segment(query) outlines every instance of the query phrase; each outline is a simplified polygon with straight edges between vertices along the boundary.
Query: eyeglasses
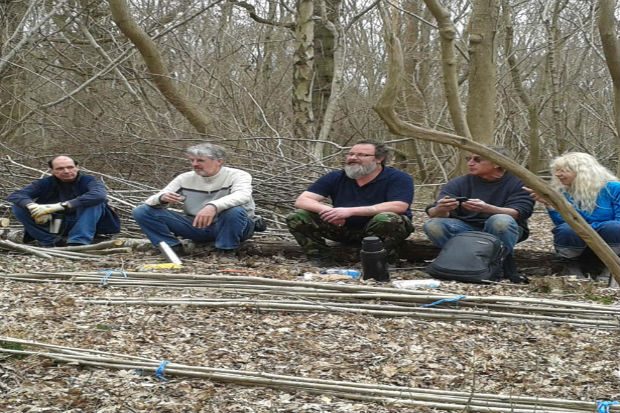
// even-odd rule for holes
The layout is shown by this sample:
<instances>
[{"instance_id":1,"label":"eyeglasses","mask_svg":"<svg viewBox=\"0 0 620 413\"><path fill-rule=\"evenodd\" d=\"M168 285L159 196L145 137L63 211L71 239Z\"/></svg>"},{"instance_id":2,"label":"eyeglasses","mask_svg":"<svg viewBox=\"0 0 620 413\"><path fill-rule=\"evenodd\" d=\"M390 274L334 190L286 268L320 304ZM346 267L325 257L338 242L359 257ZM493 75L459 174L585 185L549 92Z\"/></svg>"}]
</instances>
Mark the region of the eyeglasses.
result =
<instances>
[{"instance_id":1,"label":"eyeglasses","mask_svg":"<svg viewBox=\"0 0 620 413\"><path fill-rule=\"evenodd\" d=\"M350 158L354 157L361 158L374 157L375 155L376 154L371 154L353 153L348 153L344 156Z\"/></svg>"},{"instance_id":2,"label":"eyeglasses","mask_svg":"<svg viewBox=\"0 0 620 413\"><path fill-rule=\"evenodd\" d=\"M475 163L479 163L485 160L485 159L478 155L473 155L475 156L465 156L466 163L467 162L472 161Z\"/></svg>"}]
</instances>

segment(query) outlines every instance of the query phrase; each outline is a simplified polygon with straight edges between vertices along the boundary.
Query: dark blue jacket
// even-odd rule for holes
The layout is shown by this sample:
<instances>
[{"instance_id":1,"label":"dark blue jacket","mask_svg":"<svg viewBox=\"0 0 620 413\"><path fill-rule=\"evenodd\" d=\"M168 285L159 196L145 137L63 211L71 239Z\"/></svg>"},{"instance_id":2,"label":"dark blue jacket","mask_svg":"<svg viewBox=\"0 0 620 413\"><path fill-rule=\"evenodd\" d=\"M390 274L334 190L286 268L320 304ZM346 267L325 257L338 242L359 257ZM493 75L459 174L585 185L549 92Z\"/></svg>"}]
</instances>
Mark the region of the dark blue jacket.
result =
<instances>
[{"instance_id":1,"label":"dark blue jacket","mask_svg":"<svg viewBox=\"0 0 620 413\"><path fill-rule=\"evenodd\" d=\"M48 204L62 202L68 202L70 207L66 214L79 213L81 208L97 205L102 203L106 205L105 211L97 226L97 234L110 234L120 232L120 220L116 213L107 205L107 192L102 182L92 176L79 173L76 180L69 183L63 182L52 176L36 180L25 187L12 193L6 200L22 208L33 202L40 204Z\"/></svg>"}]
</instances>

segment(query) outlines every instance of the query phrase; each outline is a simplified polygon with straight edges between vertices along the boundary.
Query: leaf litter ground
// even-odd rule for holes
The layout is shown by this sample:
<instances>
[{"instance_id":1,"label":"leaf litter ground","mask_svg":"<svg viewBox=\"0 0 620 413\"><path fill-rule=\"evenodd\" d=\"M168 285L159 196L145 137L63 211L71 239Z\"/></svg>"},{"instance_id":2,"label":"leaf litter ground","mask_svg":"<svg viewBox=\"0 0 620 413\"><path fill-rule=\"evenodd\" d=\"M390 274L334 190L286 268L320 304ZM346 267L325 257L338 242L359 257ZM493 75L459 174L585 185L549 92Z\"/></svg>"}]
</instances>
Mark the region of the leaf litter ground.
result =
<instances>
[{"instance_id":1,"label":"leaf litter ground","mask_svg":"<svg viewBox=\"0 0 620 413\"><path fill-rule=\"evenodd\" d=\"M336 380L437 389L594 401L620 399L620 336L617 331L524 321L470 322L425 321L413 318L383 318L339 312L309 313L239 309L213 309L190 306L110 305L83 304L82 299L116 297L205 297L204 289L129 287L47 283L43 284L0 280L0 335L74 347L102 350L194 365ZM9 357L0 353L0 411L23 412L439 412L431 406L412 408L344 399L330 395L214 382L203 379L171 377L164 383L152 375L131 369L114 370L59 363L40 357ZM599 284L550 275L533 277L530 285L499 284L487 286L443 282L441 291L451 294L524 296L620 305L620 293ZM240 259L199 255L187 260L182 274L229 274L295 280L304 272L319 270L300 258L246 256ZM97 263L42 259L18 254L3 254L0 259L4 273L100 271L106 269L132 269L159 259L146 253L103 257ZM548 219L538 214L532 221L533 237L518 248L536 251L551 250ZM423 276L416 268L394 272L393 279L411 279ZM214 293L211 289L208 295L230 297L230 293Z\"/></svg>"}]
</instances>

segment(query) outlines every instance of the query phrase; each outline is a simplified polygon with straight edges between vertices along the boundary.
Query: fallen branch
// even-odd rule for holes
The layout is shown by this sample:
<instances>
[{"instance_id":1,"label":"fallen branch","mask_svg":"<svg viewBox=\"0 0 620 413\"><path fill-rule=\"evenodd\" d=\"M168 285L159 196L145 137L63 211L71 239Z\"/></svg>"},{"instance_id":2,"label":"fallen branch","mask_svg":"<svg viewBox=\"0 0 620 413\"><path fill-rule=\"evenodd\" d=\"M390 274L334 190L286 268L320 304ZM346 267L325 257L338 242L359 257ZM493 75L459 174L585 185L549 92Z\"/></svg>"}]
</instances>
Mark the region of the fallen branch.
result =
<instances>
[{"instance_id":1,"label":"fallen branch","mask_svg":"<svg viewBox=\"0 0 620 413\"><path fill-rule=\"evenodd\" d=\"M161 361L142 357L62 346L0 336L0 341L34 348L37 350L15 350L0 347L0 353L36 356L78 365L117 369L135 369L171 377L175 376L203 378L215 381L252 386L258 386L307 392L315 394L328 394L349 399L362 400L397 406L426 406L441 410L456 411L507 413L588 413L596 410L596 403L592 402L564 399L557 399L471 392L463 392L385 385L374 383L361 383L282 375L242 370L203 367L176 363L168 363L163 370ZM620 406L610 406L610 412L620 412Z\"/></svg>"}]
</instances>

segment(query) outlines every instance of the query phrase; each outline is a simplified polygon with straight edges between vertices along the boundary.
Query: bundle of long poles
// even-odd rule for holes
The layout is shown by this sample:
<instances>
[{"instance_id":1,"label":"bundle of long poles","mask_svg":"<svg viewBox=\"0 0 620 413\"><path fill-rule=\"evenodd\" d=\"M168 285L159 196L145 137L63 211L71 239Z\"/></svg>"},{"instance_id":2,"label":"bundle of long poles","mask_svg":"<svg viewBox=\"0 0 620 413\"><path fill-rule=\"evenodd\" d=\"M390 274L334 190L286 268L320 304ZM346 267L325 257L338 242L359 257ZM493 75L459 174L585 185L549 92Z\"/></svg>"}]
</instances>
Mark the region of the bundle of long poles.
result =
<instances>
[{"instance_id":1,"label":"bundle of long poles","mask_svg":"<svg viewBox=\"0 0 620 413\"><path fill-rule=\"evenodd\" d=\"M498 296L456 296L452 294L359 285L281 280L257 277L168 273L112 272L41 272L25 274L2 274L0 278L18 281L93 284L117 287L149 287L169 290L189 288L221 295L217 297L180 297L118 298L77 298L81 303L115 305L191 305L216 308L249 308L275 311L334 312L346 312L386 317L399 317L406 316L424 319L452 321L457 320L511 320L566 323L578 326L614 329L620 328L620 307L588 303L524 297Z\"/></svg>"},{"instance_id":2,"label":"bundle of long poles","mask_svg":"<svg viewBox=\"0 0 620 413\"><path fill-rule=\"evenodd\" d=\"M314 394L326 394L343 398L399 406L417 406L452 411L457 410L475 412L520 413L579 413L596 411L597 402L508 395L472 392L462 392L354 382L318 379L304 377L273 374L262 372L195 366L122 354L55 345L1 336L0 341L23 349L11 349L0 347L0 353L43 357L62 362L103 368L136 370L155 373L161 380L177 376L208 379L213 381L233 383L248 386L261 386L290 391L303 391ZM620 412L620 408L611 405L609 412Z\"/></svg>"}]
</instances>

